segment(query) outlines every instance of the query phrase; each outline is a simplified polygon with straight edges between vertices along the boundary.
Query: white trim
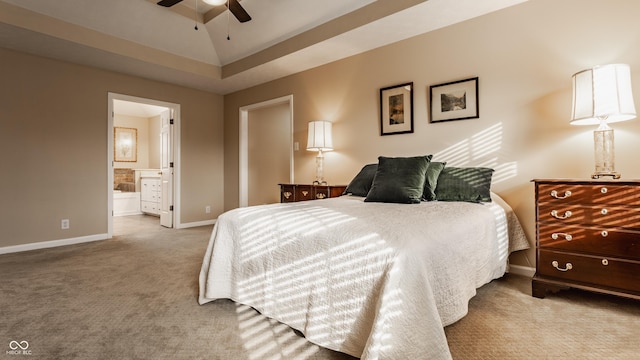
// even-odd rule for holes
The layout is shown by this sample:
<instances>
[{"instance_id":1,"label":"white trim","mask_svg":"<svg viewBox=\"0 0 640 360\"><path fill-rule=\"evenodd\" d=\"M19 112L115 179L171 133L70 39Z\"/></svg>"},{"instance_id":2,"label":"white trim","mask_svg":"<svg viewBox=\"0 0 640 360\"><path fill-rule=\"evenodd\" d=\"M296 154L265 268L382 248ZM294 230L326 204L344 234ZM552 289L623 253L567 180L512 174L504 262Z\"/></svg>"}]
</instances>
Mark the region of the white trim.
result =
<instances>
[{"instance_id":1,"label":"white trim","mask_svg":"<svg viewBox=\"0 0 640 360\"><path fill-rule=\"evenodd\" d=\"M115 93L108 92L108 147L107 151L108 155L107 161L108 187L107 195L108 197L108 210L107 214L108 220L108 229L107 234L108 238L112 238L113 234L113 185L113 148L114 144L113 133L113 100L120 100L147 104L169 108L174 110L173 145L174 176L173 183L173 204L174 208L173 215L173 228L181 228L180 219L180 178L181 170L180 133L180 104L173 103L138 97Z\"/></svg>"},{"instance_id":2,"label":"white trim","mask_svg":"<svg viewBox=\"0 0 640 360\"><path fill-rule=\"evenodd\" d=\"M96 241L104 240L108 239L108 234L96 234L94 235L84 236L80 237L56 240L24 244L5 247L0 247L0 254L4 254L21 252L34 250L48 248L63 246Z\"/></svg>"},{"instance_id":3,"label":"white trim","mask_svg":"<svg viewBox=\"0 0 640 360\"><path fill-rule=\"evenodd\" d=\"M198 227L202 226L215 225L215 224L217 220L215 219L211 220L208 220L196 222L184 223L180 225L179 229L189 228Z\"/></svg>"},{"instance_id":4,"label":"white trim","mask_svg":"<svg viewBox=\"0 0 640 360\"><path fill-rule=\"evenodd\" d=\"M290 183L294 183L294 143L293 145L294 126L293 95L288 95L282 97L253 104L241 107L239 110L239 207L244 207L248 206L248 129L249 111L255 110L285 103L289 104L290 119L291 123L290 146Z\"/></svg>"},{"instance_id":5,"label":"white trim","mask_svg":"<svg viewBox=\"0 0 640 360\"><path fill-rule=\"evenodd\" d=\"M531 267L524 266L518 265L514 265L510 264L508 272L515 275L519 275L531 278L535 275L535 268Z\"/></svg>"}]
</instances>

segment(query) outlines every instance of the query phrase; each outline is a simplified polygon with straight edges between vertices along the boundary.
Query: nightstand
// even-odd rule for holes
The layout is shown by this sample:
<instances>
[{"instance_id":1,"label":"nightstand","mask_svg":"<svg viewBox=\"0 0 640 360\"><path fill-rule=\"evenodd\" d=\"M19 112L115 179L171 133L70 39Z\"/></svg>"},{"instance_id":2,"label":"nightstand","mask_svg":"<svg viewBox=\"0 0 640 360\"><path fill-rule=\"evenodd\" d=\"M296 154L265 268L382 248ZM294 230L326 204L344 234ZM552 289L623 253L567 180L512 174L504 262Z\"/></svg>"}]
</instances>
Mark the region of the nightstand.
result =
<instances>
[{"instance_id":1,"label":"nightstand","mask_svg":"<svg viewBox=\"0 0 640 360\"><path fill-rule=\"evenodd\" d=\"M569 287L632 298L640 300L640 181L600 180L534 180L536 200L536 273L532 281L532 295L542 299L548 291L555 291Z\"/></svg>"},{"instance_id":2,"label":"nightstand","mask_svg":"<svg viewBox=\"0 0 640 360\"><path fill-rule=\"evenodd\" d=\"M337 197L342 195L347 186L345 185L323 185L301 184L279 184L281 196L281 203L290 202L294 202L312 200Z\"/></svg>"}]
</instances>

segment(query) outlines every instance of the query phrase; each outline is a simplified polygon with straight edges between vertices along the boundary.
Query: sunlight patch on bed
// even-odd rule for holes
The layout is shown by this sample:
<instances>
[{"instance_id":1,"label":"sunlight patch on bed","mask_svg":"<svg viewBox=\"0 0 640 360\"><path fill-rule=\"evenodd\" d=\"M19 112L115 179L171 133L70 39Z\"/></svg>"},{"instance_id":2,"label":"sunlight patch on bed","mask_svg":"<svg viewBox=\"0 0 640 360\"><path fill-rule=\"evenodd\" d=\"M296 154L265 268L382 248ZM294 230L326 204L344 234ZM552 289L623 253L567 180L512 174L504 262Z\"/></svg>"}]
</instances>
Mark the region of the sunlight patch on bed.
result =
<instances>
[{"instance_id":1,"label":"sunlight patch on bed","mask_svg":"<svg viewBox=\"0 0 640 360\"><path fill-rule=\"evenodd\" d=\"M498 242L497 243L497 250L500 262L505 262L509 255L509 243L508 222L506 214L503 209L503 208L496 204L491 203L491 210L494 215L496 219L496 229Z\"/></svg>"},{"instance_id":2,"label":"sunlight patch on bed","mask_svg":"<svg viewBox=\"0 0 640 360\"><path fill-rule=\"evenodd\" d=\"M274 215L264 214L259 222L252 221L250 226L244 227L242 239L238 244L243 255L240 262L245 272L256 265L255 273L248 274L243 281L238 282L237 292L239 298L248 303L262 304L258 311L269 317L271 308L281 308L294 303L314 304L309 308L292 308L287 312L278 314L277 320L286 323L308 335L312 334L314 339L323 339L338 346L350 333L346 330L353 326L358 313L365 307L376 307L378 299L355 297L345 301L339 294L350 289L355 284L374 289L379 283L380 275L385 273L394 263L390 259L396 252L375 232L345 241L322 249L300 246L306 237L319 236L336 224L351 221L351 216L326 209L320 209L312 207L296 208L297 213L291 212L286 214L286 221L278 214ZM268 330L257 326L247 318L246 322L254 329L246 328L248 341L244 345L251 350L259 344L263 347L266 340L270 338L271 334L257 334L255 329ZM300 253L298 259L290 263L283 264L271 258L291 252ZM399 307L385 316L393 316L400 311L401 300L384 299L383 307ZM270 230L263 230L269 227L285 234L282 238L269 236ZM298 344L289 346L301 346L307 343L304 339ZM256 230L255 226L262 226L262 230ZM279 294L276 298L268 294ZM301 354L300 350L296 348L295 352Z\"/></svg>"},{"instance_id":3,"label":"sunlight patch on bed","mask_svg":"<svg viewBox=\"0 0 640 360\"><path fill-rule=\"evenodd\" d=\"M256 219L246 223L242 228L243 240L241 244L243 253L243 261L250 261L274 250L288 245L296 241L301 237L309 237L320 232L328 231L332 228L356 219L347 215L320 207L294 207L294 209L283 212L271 213L267 212ZM281 232L281 236L277 241L270 235L275 231Z\"/></svg>"}]
</instances>

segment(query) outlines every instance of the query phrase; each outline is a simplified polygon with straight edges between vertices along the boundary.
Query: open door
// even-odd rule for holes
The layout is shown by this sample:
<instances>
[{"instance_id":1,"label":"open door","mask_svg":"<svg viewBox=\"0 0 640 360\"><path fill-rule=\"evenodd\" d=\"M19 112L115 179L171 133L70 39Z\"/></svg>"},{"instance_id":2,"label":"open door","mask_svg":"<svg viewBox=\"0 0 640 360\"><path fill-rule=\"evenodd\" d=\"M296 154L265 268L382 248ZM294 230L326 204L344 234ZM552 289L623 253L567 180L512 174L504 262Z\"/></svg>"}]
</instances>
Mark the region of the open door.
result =
<instances>
[{"instance_id":1,"label":"open door","mask_svg":"<svg viewBox=\"0 0 640 360\"><path fill-rule=\"evenodd\" d=\"M173 171L174 167L172 138L173 140L173 109L169 109L161 113L161 157L160 161L161 175L161 191L160 222L162 226L172 228L173 226Z\"/></svg>"}]
</instances>

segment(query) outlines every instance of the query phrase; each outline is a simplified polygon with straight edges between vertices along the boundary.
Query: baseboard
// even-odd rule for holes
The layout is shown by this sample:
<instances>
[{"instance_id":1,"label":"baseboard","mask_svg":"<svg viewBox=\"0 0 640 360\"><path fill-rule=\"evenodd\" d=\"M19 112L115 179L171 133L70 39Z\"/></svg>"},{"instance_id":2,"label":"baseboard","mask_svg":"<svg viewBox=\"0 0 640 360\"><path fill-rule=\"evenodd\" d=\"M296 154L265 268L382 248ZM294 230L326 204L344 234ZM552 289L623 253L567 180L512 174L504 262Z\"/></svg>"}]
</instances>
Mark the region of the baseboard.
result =
<instances>
[{"instance_id":1,"label":"baseboard","mask_svg":"<svg viewBox=\"0 0 640 360\"><path fill-rule=\"evenodd\" d=\"M515 275L519 275L531 278L535 275L535 268L525 266L517 265L510 264L508 272Z\"/></svg>"},{"instance_id":2,"label":"baseboard","mask_svg":"<svg viewBox=\"0 0 640 360\"><path fill-rule=\"evenodd\" d=\"M56 247L76 244L96 241L109 239L107 234L96 234L94 235L64 239L48 241L17 245L4 247L0 247L0 254L4 254L21 252L40 249Z\"/></svg>"},{"instance_id":3,"label":"baseboard","mask_svg":"<svg viewBox=\"0 0 640 360\"><path fill-rule=\"evenodd\" d=\"M214 220L208 220L204 221L196 222L185 223L177 224L176 228L179 229L196 227L203 226L213 225L216 223L216 219L212 219Z\"/></svg>"}]
</instances>

